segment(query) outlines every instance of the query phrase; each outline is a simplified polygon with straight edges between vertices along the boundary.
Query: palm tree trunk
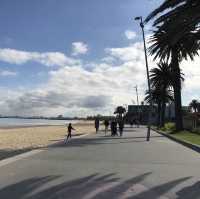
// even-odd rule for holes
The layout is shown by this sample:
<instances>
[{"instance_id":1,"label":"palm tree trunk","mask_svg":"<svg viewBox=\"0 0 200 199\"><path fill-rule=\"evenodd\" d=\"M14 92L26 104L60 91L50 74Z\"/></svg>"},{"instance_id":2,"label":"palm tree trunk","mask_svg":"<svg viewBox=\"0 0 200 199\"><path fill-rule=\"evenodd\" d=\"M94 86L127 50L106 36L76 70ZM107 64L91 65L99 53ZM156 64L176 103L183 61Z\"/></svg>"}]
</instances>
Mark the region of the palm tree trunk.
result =
<instances>
[{"instance_id":1,"label":"palm tree trunk","mask_svg":"<svg viewBox=\"0 0 200 199\"><path fill-rule=\"evenodd\" d=\"M164 102L162 102L161 115L161 127L164 127L165 121L165 117L166 103Z\"/></svg>"},{"instance_id":2,"label":"palm tree trunk","mask_svg":"<svg viewBox=\"0 0 200 199\"><path fill-rule=\"evenodd\" d=\"M181 81L180 76L181 78L179 63L178 57L176 52L178 51L175 48L172 52L172 63L173 81L174 94L175 106L175 115L176 131L180 131L183 130L183 125L182 112L182 108L181 91Z\"/></svg>"},{"instance_id":3,"label":"palm tree trunk","mask_svg":"<svg viewBox=\"0 0 200 199\"><path fill-rule=\"evenodd\" d=\"M163 86L162 91L162 99L161 114L161 127L164 127L165 119L165 115L166 105L165 101L166 101L165 97L166 93L166 86Z\"/></svg>"},{"instance_id":4,"label":"palm tree trunk","mask_svg":"<svg viewBox=\"0 0 200 199\"><path fill-rule=\"evenodd\" d=\"M158 102L158 106L157 115L157 127L160 127L160 120L161 106L161 102Z\"/></svg>"}]
</instances>

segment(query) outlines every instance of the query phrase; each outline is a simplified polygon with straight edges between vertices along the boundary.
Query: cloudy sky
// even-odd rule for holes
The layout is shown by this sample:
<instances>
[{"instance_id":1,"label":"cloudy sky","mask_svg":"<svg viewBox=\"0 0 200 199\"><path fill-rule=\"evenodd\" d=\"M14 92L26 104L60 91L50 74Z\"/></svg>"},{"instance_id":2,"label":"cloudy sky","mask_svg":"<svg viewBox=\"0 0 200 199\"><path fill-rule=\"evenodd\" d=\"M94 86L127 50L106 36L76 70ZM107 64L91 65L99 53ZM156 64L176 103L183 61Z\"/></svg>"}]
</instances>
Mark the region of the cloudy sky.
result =
<instances>
[{"instance_id":1,"label":"cloudy sky","mask_svg":"<svg viewBox=\"0 0 200 199\"><path fill-rule=\"evenodd\" d=\"M0 106L1 114L8 115L32 115L53 116L61 114L68 116L84 116L94 114L109 114L113 112L114 107L119 105L132 104L136 102L135 86L138 85L139 95L140 100L142 102L146 88L146 78L144 56L140 28L133 18L139 15L145 16L163 1L161 0L70 0L21 0L17 1L9 0L0 0L0 69ZM181 66L185 75L186 80L183 87L183 104L186 104L194 98L199 98L199 86L200 78L199 57L193 62L183 62ZM147 25L145 34L150 35L151 26ZM150 66L153 67L157 64L149 58Z\"/></svg>"}]
</instances>

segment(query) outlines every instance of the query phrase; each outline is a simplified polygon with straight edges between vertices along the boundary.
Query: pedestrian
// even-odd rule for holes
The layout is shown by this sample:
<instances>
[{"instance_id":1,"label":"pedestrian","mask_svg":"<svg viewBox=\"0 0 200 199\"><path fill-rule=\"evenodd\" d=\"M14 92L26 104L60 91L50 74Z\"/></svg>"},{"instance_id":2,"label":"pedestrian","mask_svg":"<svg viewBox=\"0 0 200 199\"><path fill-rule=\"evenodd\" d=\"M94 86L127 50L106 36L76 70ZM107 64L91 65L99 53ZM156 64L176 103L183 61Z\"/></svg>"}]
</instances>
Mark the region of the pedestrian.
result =
<instances>
[{"instance_id":1,"label":"pedestrian","mask_svg":"<svg viewBox=\"0 0 200 199\"><path fill-rule=\"evenodd\" d=\"M114 136L118 135L117 132L117 123L114 119L111 123L111 136Z\"/></svg>"},{"instance_id":2,"label":"pedestrian","mask_svg":"<svg viewBox=\"0 0 200 199\"><path fill-rule=\"evenodd\" d=\"M111 123L111 136L114 136L114 120L112 120Z\"/></svg>"},{"instance_id":3,"label":"pedestrian","mask_svg":"<svg viewBox=\"0 0 200 199\"><path fill-rule=\"evenodd\" d=\"M99 127L99 118L96 118L95 121L95 125L96 133L98 133Z\"/></svg>"},{"instance_id":4,"label":"pedestrian","mask_svg":"<svg viewBox=\"0 0 200 199\"><path fill-rule=\"evenodd\" d=\"M68 141L69 136L71 139L71 134L72 130L76 130L72 127L72 125L73 124L69 123L68 128L68 133L66 141L67 139Z\"/></svg>"},{"instance_id":5,"label":"pedestrian","mask_svg":"<svg viewBox=\"0 0 200 199\"><path fill-rule=\"evenodd\" d=\"M134 122L132 118L129 122L131 128L133 128L133 126Z\"/></svg>"},{"instance_id":6,"label":"pedestrian","mask_svg":"<svg viewBox=\"0 0 200 199\"><path fill-rule=\"evenodd\" d=\"M114 136L118 136L117 129L117 121L115 119L114 124Z\"/></svg>"},{"instance_id":7,"label":"pedestrian","mask_svg":"<svg viewBox=\"0 0 200 199\"><path fill-rule=\"evenodd\" d=\"M137 128L141 127L140 126L140 122L138 118L136 120Z\"/></svg>"},{"instance_id":8,"label":"pedestrian","mask_svg":"<svg viewBox=\"0 0 200 199\"><path fill-rule=\"evenodd\" d=\"M123 135L124 123L123 119L122 121L121 119L118 124L119 125L119 129L120 135L121 137Z\"/></svg>"},{"instance_id":9,"label":"pedestrian","mask_svg":"<svg viewBox=\"0 0 200 199\"><path fill-rule=\"evenodd\" d=\"M109 125L109 121L107 120L104 121L105 129L105 136L108 130Z\"/></svg>"}]
</instances>

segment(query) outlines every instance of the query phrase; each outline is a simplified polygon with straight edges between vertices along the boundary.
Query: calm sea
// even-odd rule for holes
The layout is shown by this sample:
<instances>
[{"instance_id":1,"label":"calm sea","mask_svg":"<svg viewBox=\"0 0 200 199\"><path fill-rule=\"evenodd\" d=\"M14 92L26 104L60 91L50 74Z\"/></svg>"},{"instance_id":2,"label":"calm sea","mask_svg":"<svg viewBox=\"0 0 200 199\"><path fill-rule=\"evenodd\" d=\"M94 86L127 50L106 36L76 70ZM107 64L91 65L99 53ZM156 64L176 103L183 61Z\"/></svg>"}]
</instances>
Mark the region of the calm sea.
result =
<instances>
[{"instance_id":1,"label":"calm sea","mask_svg":"<svg viewBox=\"0 0 200 199\"><path fill-rule=\"evenodd\" d=\"M65 125L69 123L76 123L81 121L79 120L53 120L37 119L26 119L10 118L0 118L0 128L3 127L7 127L24 126L34 126L57 125Z\"/></svg>"}]
</instances>

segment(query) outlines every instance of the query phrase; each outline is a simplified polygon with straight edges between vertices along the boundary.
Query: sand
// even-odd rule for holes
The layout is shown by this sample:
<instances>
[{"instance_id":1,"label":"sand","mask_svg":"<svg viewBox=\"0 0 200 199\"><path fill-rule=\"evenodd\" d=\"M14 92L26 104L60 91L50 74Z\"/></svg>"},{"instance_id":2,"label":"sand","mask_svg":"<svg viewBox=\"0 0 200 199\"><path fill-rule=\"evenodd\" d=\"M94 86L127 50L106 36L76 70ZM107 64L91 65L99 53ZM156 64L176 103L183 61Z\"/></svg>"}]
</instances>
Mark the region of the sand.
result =
<instances>
[{"instance_id":1,"label":"sand","mask_svg":"<svg viewBox=\"0 0 200 199\"><path fill-rule=\"evenodd\" d=\"M56 142L62 141L66 138L67 130L67 126L40 126L36 127L24 127L8 128L0 129L0 152L5 152L21 150L30 149L28 150L37 148L46 147ZM82 123L78 123L73 125L73 127L77 130L72 133L73 136L76 136L84 134L91 134L95 132L93 122L84 122Z\"/></svg>"}]
</instances>

